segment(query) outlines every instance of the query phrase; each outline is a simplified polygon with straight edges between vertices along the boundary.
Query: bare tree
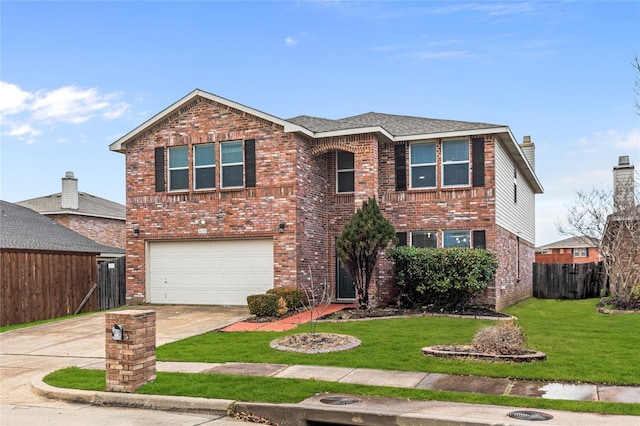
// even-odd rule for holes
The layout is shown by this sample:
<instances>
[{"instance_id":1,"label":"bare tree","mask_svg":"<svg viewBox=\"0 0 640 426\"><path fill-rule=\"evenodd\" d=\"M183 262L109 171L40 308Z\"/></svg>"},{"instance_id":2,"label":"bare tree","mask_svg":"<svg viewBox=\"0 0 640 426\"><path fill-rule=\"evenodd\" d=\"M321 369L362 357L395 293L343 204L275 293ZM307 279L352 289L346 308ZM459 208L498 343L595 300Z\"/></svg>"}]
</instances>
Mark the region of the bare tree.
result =
<instances>
[{"instance_id":1,"label":"bare tree","mask_svg":"<svg viewBox=\"0 0 640 426\"><path fill-rule=\"evenodd\" d=\"M614 298L626 303L639 296L636 292L640 291L640 206L635 205L635 200L639 198L637 189L639 185L634 185L635 181L639 181L637 173L635 177L631 177L631 182L626 183L627 187L634 189L626 205L615 209L614 190L606 188L594 188L589 191L577 191L573 202L568 208L566 218L556 224L559 234L581 237L587 239L592 245L596 247L603 258L605 269L610 281L609 294Z\"/></svg>"}]
</instances>

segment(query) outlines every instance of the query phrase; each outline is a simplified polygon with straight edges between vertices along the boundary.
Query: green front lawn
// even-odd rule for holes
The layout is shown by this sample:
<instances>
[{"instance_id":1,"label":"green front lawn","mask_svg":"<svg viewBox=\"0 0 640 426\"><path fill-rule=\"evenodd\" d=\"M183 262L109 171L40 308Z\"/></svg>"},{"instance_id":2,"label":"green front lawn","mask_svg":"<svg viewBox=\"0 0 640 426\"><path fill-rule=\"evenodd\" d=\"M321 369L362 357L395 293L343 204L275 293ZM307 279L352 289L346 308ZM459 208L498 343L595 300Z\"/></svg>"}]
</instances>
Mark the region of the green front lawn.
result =
<instances>
[{"instance_id":1,"label":"green front lawn","mask_svg":"<svg viewBox=\"0 0 640 426\"><path fill-rule=\"evenodd\" d=\"M288 333L252 332L231 333L211 332L156 348L158 361L227 362L248 362L339 366L545 380L640 385L640 315L600 315L595 310L596 300L564 301L530 299L506 310L517 317L527 336L527 347L545 352L548 361L525 364L499 363L465 360L446 360L422 356L421 347L442 344L468 344L478 329L494 322L460 318L420 317L318 324L317 331L354 335L361 339L362 345L349 351L309 355L270 349L269 342L282 335L309 331L309 325L302 325ZM579 401L563 401L410 389L401 389L322 382L318 380L300 380L203 374L158 373L156 382L145 385L137 392L270 402L296 402L319 392L332 392L390 396L418 399L431 399L577 411L640 415L640 404L629 404ZM64 369L45 380L53 386L93 389L105 386L104 371L90 373L77 369Z\"/></svg>"},{"instance_id":2,"label":"green front lawn","mask_svg":"<svg viewBox=\"0 0 640 426\"><path fill-rule=\"evenodd\" d=\"M357 336L362 342L361 346L348 351L311 355L280 351L270 348L269 341L286 334L305 332L310 326L303 325L287 333L255 332L225 333L211 332L162 346L157 349L157 359L161 361L221 362L248 362L340 366L394 370L419 371L467 375L562 381L640 385L640 315L604 315L596 313L595 300L565 301L529 299L505 311L516 316L527 337L527 347L547 353L547 361L522 364L440 359L423 356L421 347L444 344L469 344L477 330L494 322L469 319L436 317L419 317L334 323L318 323L317 332L330 332Z\"/></svg>"}]
</instances>

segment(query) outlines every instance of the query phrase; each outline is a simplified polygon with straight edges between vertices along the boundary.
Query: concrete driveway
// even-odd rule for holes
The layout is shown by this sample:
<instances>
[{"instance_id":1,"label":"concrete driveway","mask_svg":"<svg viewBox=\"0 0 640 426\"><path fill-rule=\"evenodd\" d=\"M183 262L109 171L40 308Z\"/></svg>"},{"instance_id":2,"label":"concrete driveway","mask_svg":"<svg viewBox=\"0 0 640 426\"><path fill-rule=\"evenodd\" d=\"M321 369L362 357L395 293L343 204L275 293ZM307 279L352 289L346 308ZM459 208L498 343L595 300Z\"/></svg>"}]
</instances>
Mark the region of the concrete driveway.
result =
<instances>
[{"instance_id":1,"label":"concrete driveway","mask_svg":"<svg viewBox=\"0 0 640 426\"><path fill-rule=\"evenodd\" d=\"M105 335L104 312L11 331L0 334L0 405L26 405L55 406L61 402L47 400L37 396L30 391L29 383L34 376L41 372L53 370L69 366L104 366L105 348ZM173 305L144 305L131 307L131 309L151 309L156 311L156 345L160 345L227 326L248 317L247 307L197 306Z\"/></svg>"}]
</instances>

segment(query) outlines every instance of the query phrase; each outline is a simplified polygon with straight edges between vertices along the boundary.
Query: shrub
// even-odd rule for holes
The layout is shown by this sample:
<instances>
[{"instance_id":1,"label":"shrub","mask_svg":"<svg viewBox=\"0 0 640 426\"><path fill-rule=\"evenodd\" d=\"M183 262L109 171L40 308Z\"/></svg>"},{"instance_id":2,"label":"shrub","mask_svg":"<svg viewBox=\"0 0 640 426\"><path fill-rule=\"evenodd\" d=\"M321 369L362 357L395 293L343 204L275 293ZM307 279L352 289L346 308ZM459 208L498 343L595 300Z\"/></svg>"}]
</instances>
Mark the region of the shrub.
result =
<instances>
[{"instance_id":1,"label":"shrub","mask_svg":"<svg viewBox=\"0 0 640 426\"><path fill-rule=\"evenodd\" d=\"M521 329L514 319L510 321L504 321L497 325L486 327L478 331L474 337L473 341L473 345L475 349L481 352L502 355L514 355L521 354L524 350L525 336Z\"/></svg>"},{"instance_id":2,"label":"shrub","mask_svg":"<svg viewBox=\"0 0 640 426\"><path fill-rule=\"evenodd\" d=\"M486 250L462 248L449 248L437 249L402 246L390 250L389 254L394 261L395 285L399 291L400 303L412 307L420 307L428 305L444 309L461 309L470 302L472 298L482 292L494 277L497 266L497 260L494 253Z\"/></svg>"},{"instance_id":3,"label":"shrub","mask_svg":"<svg viewBox=\"0 0 640 426\"><path fill-rule=\"evenodd\" d=\"M272 316L277 315L280 308L279 302L282 298L275 294L259 294L257 295L250 295L246 298L250 314L258 316ZM286 309L286 302L285 307Z\"/></svg>"},{"instance_id":4,"label":"shrub","mask_svg":"<svg viewBox=\"0 0 640 426\"><path fill-rule=\"evenodd\" d=\"M275 294L283 298L286 303L287 308L291 310L300 309L303 305L303 295L302 291L295 287L280 287L267 290L267 294Z\"/></svg>"}]
</instances>

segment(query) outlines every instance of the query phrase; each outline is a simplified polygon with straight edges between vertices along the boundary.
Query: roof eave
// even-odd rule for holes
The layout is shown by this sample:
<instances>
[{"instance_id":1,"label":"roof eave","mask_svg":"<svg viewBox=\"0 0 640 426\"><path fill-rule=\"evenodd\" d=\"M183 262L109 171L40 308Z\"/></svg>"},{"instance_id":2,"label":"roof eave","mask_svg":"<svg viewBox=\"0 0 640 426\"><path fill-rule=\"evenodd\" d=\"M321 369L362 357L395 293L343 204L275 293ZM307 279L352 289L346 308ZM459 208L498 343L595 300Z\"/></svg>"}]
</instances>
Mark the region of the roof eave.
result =
<instances>
[{"instance_id":1,"label":"roof eave","mask_svg":"<svg viewBox=\"0 0 640 426\"><path fill-rule=\"evenodd\" d=\"M147 129L165 118L181 107L197 97L201 97L230 107L247 113L282 126L285 132L298 132L313 136L309 130L282 119L252 108L246 106L199 89L196 89L169 106L117 140L109 145L109 150L117 152L124 153L124 149L123 145L128 142Z\"/></svg>"},{"instance_id":2,"label":"roof eave","mask_svg":"<svg viewBox=\"0 0 640 426\"><path fill-rule=\"evenodd\" d=\"M502 136L502 140L505 144L507 149L521 171L524 171L525 177L531 186L535 194L542 194L544 190L533 169L516 140L510 129L506 127L506 131L499 133L499 135L506 135L507 137Z\"/></svg>"}]
</instances>

